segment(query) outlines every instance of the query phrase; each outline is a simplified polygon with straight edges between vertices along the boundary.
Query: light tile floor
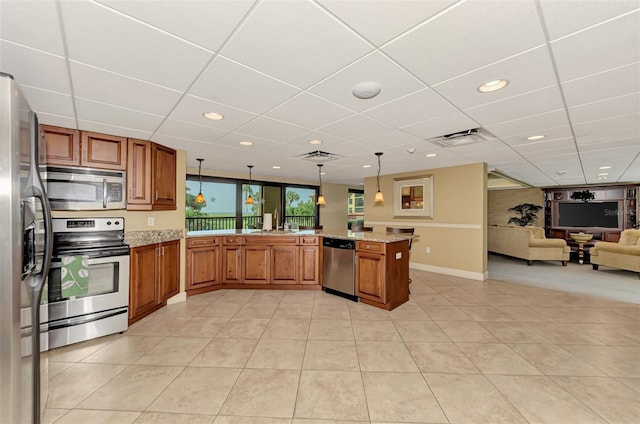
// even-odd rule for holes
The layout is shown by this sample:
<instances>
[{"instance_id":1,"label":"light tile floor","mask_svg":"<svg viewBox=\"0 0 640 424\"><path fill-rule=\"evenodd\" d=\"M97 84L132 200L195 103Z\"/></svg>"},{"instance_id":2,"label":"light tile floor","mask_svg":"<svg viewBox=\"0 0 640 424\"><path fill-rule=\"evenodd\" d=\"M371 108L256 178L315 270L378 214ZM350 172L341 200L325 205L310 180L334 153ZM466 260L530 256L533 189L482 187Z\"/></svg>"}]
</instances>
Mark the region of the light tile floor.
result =
<instances>
[{"instance_id":1,"label":"light tile floor","mask_svg":"<svg viewBox=\"0 0 640 424\"><path fill-rule=\"evenodd\" d=\"M482 282L412 270L411 300L391 313L320 292L296 291L221 290L188 298L186 302L170 305L130 327L127 332L57 349L46 353L50 378L46 423L324 424L333 423L634 423L640 422L640 305L494 280Z\"/></svg>"}]
</instances>

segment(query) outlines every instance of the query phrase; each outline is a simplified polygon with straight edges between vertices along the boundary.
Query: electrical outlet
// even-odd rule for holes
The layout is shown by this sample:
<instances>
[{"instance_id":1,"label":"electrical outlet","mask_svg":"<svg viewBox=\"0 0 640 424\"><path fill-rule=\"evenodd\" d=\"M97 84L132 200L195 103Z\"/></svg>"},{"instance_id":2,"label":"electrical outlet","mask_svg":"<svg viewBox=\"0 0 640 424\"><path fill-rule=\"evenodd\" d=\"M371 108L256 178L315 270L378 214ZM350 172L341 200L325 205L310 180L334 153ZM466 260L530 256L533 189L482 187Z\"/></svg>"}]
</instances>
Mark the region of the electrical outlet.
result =
<instances>
[{"instance_id":1,"label":"electrical outlet","mask_svg":"<svg viewBox=\"0 0 640 424\"><path fill-rule=\"evenodd\" d=\"M431 252L430 247L425 247L425 253L429 254Z\"/></svg>"},{"instance_id":2,"label":"electrical outlet","mask_svg":"<svg viewBox=\"0 0 640 424\"><path fill-rule=\"evenodd\" d=\"M155 225L155 221L154 217L148 217L147 220L147 225L149 226L153 226Z\"/></svg>"}]
</instances>

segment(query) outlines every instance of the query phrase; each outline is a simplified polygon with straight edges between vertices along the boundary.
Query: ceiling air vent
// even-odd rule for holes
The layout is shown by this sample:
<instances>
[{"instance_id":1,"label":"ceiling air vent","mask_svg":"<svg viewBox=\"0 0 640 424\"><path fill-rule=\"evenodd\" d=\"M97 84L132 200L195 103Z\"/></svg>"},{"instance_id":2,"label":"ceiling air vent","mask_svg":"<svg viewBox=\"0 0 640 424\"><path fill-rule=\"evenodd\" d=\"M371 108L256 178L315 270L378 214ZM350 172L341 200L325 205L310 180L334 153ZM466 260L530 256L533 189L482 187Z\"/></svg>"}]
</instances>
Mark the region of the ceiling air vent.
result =
<instances>
[{"instance_id":1,"label":"ceiling air vent","mask_svg":"<svg viewBox=\"0 0 640 424\"><path fill-rule=\"evenodd\" d=\"M326 162L341 158L342 156L318 150L304 154L296 156L302 159L307 160L318 163Z\"/></svg>"},{"instance_id":2,"label":"ceiling air vent","mask_svg":"<svg viewBox=\"0 0 640 424\"><path fill-rule=\"evenodd\" d=\"M454 147L483 142L495 137L486 130L482 128L477 128L444 135L428 139L425 140L446 148Z\"/></svg>"}]
</instances>

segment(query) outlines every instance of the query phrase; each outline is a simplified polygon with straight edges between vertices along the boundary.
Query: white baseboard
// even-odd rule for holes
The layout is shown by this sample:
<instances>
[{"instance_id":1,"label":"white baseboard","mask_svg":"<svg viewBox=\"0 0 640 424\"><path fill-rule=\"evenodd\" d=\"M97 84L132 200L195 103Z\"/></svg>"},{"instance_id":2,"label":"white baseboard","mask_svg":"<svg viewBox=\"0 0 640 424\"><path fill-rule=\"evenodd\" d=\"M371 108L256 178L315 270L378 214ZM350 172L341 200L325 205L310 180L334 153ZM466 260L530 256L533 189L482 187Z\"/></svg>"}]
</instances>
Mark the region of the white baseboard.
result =
<instances>
[{"instance_id":1,"label":"white baseboard","mask_svg":"<svg viewBox=\"0 0 640 424\"><path fill-rule=\"evenodd\" d=\"M167 300L167 304L173 304L183 302L187 300L186 292L183 291L172 297Z\"/></svg>"},{"instance_id":2,"label":"white baseboard","mask_svg":"<svg viewBox=\"0 0 640 424\"><path fill-rule=\"evenodd\" d=\"M410 263L410 268L413 269L430 272L464 278L481 281L486 281L489 277L489 272L485 271L484 273L467 271L456 269L424 264L416 263Z\"/></svg>"}]
</instances>

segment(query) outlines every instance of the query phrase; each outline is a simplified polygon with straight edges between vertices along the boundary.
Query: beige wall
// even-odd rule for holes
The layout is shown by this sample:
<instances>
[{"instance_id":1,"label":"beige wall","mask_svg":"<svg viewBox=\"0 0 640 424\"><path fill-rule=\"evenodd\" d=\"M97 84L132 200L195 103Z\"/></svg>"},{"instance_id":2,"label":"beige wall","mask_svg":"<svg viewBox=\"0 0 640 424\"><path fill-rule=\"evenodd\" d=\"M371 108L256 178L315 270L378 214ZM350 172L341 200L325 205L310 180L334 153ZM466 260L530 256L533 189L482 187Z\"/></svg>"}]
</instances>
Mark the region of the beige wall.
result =
<instances>
[{"instance_id":1,"label":"beige wall","mask_svg":"<svg viewBox=\"0 0 640 424\"><path fill-rule=\"evenodd\" d=\"M365 225L374 225L374 231L385 231L386 226L413 227L420 237L413 242L411 254L411 267L481 280L487 278L486 225L487 196L486 183L487 168L483 162L475 164L381 176L380 185L386 201L382 205L374 204L373 199L376 189L376 177L365 178ZM393 178L433 174L433 219L420 219L394 218L392 204ZM428 246L430 253L425 253Z\"/></svg>"},{"instance_id":2,"label":"beige wall","mask_svg":"<svg viewBox=\"0 0 640 424\"><path fill-rule=\"evenodd\" d=\"M544 192L538 188L528 188L524 189L488 190L488 225L506 225L509 219L519 215L513 212L508 212L508 209L522 203L530 203L544 207ZM538 219L534 224L538 226L544 226L544 209L537 214Z\"/></svg>"}]
</instances>

